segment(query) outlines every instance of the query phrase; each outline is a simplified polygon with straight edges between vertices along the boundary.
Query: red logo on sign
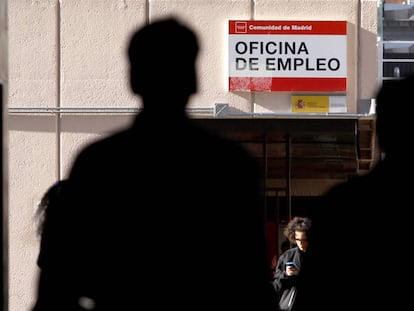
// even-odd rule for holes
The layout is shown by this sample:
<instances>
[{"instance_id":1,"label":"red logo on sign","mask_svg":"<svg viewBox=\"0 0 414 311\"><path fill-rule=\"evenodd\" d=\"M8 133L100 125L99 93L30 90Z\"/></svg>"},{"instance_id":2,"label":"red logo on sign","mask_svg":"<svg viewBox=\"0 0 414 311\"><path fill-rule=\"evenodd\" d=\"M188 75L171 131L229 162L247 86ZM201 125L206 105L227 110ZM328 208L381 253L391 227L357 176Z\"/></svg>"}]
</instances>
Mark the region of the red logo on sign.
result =
<instances>
[{"instance_id":1,"label":"red logo on sign","mask_svg":"<svg viewBox=\"0 0 414 311\"><path fill-rule=\"evenodd\" d=\"M247 22L236 22L235 25L235 33L247 33Z\"/></svg>"}]
</instances>

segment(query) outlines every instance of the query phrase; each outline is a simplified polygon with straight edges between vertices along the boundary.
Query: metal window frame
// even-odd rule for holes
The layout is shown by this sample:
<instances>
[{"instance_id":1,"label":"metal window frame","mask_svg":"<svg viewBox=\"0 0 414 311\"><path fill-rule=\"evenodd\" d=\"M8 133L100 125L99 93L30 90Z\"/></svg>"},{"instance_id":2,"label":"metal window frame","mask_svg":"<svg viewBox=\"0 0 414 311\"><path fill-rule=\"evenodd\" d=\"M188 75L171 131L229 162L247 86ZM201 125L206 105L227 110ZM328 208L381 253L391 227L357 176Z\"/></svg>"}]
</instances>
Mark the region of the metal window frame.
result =
<instances>
[{"instance_id":1,"label":"metal window frame","mask_svg":"<svg viewBox=\"0 0 414 311\"><path fill-rule=\"evenodd\" d=\"M390 80L395 80L401 77L384 77L383 67L384 63L391 62L398 62L405 63L414 62L414 58L400 59L384 59L383 55L384 53L384 45L388 43L413 43L414 45L414 40L383 40L384 26L383 20L384 16L384 8L385 0L378 0L377 3L378 23L377 46L378 71L378 76L377 80L379 88L382 85L383 81ZM413 5L412 1L407 0L404 5Z\"/></svg>"}]
</instances>

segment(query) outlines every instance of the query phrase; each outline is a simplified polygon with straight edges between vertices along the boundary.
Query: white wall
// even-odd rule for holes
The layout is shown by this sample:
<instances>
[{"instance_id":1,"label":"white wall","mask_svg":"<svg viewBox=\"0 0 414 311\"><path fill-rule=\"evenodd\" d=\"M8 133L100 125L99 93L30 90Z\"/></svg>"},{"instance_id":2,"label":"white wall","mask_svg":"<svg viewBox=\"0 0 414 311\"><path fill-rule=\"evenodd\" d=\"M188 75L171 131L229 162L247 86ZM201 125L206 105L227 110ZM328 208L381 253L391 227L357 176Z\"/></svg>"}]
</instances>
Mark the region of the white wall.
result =
<instances>
[{"instance_id":1,"label":"white wall","mask_svg":"<svg viewBox=\"0 0 414 311\"><path fill-rule=\"evenodd\" d=\"M371 98L376 87L377 72L376 53L377 1L337 0L172 0L8 0L9 83L8 96L9 108L44 108L48 107L85 108L122 107L137 108L141 104L131 94L128 88L125 51L129 36L132 30L150 20L173 13L180 17L198 33L202 47L198 64L200 88L199 93L192 98L190 107L210 108L216 103L228 103L233 111L251 112L253 104L252 94L243 92L231 93L227 92L227 59L228 19L312 20L348 20L348 80L347 99L348 111L355 114L359 98ZM17 113L8 115L9 162L10 286L9 311L28 311L33 303L37 273L36 260L38 249L38 241L35 236L33 217L37 203L46 189L58 178L65 176L77 151L86 143L129 123L132 115L62 115L60 119L56 114ZM281 113L289 110L289 93L256 93L255 100L258 108Z\"/></svg>"}]
</instances>

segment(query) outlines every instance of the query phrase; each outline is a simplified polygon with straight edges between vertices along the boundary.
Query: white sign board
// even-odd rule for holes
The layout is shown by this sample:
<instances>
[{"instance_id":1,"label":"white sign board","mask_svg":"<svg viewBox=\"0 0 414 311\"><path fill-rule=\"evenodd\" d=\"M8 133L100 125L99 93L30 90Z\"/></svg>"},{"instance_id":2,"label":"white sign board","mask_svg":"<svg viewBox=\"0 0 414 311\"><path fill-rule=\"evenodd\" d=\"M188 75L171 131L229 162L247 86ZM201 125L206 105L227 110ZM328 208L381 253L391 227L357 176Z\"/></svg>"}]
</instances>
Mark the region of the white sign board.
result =
<instances>
[{"instance_id":1,"label":"white sign board","mask_svg":"<svg viewBox=\"0 0 414 311\"><path fill-rule=\"evenodd\" d=\"M347 67L347 50L346 21L234 21L230 20L229 25L229 91L307 91L342 92L346 91Z\"/></svg>"}]
</instances>

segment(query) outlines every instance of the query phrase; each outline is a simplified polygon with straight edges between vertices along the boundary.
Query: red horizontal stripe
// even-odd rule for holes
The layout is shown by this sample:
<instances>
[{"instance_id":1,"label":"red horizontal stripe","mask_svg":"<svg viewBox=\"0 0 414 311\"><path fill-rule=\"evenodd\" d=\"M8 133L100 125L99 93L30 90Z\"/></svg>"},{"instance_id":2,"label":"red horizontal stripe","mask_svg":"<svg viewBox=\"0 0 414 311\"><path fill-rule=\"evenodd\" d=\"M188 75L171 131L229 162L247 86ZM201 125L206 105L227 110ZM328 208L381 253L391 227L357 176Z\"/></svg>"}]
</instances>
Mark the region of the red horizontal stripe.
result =
<instances>
[{"instance_id":1,"label":"red horizontal stripe","mask_svg":"<svg viewBox=\"0 0 414 311\"><path fill-rule=\"evenodd\" d=\"M287 34L291 35L294 34L317 35L347 35L347 21L284 21L262 20L229 20L229 34ZM257 26L270 26L281 27L281 29L269 29L265 30L253 29L255 30L249 28L250 25ZM294 28L291 26L312 26L311 30L292 29ZM242 26L246 24L246 27Z\"/></svg>"},{"instance_id":2,"label":"red horizontal stripe","mask_svg":"<svg viewBox=\"0 0 414 311\"><path fill-rule=\"evenodd\" d=\"M229 91L307 91L330 92L346 92L346 78L270 78L260 78L238 77L229 77Z\"/></svg>"}]
</instances>

